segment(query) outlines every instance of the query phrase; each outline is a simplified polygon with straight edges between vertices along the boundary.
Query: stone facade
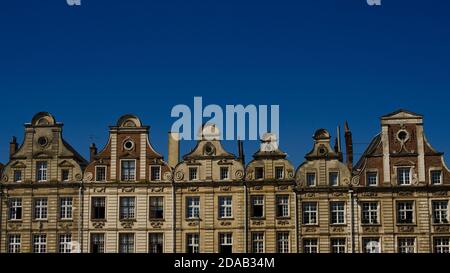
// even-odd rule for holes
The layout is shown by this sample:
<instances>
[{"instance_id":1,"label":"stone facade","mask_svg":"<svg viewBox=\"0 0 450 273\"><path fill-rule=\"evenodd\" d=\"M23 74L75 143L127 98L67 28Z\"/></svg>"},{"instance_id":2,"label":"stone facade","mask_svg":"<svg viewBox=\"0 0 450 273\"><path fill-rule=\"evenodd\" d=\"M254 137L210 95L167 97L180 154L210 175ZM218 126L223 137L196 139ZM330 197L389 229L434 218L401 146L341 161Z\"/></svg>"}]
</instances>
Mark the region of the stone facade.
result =
<instances>
[{"instance_id":1,"label":"stone facade","mask_svg":"<svg viewBox=\"0 0 450 273\"><path fill-rule=\"evenodd\" d=\"M450 190L450 173L443 160L443 155L430 145L424 133L422 116L405 110L400 110L381 118L381 132L376 135L354 167L352 135L346 123L345 130L345 153L341 147L340 132L333 147L330 133L324 129L317 130L313 137L313 149L305 156L305 160L296 170L278 146L276 136L269 133L262 137L260 148L246 165L242 142L238 141L238 154L234 155L224 149L219 139L220 133L214 124L204 124L199 132L200 139L190 153L179 159L179 136L169 132L168 162L152 146L149 140L149 127L142 124L139 118L133 115L122 116L115 126L110 126L108 142L99 153L94 143L90 148L90 159L88 163L62 139L62 126L49 113L39 113L26 125L24 142L19 149L15 139L10 143L10 161L3 167L0 201L0 252L84 252L197 253L362 253L366 252L409 253L450 252L449 194Z\"/></svg>"}]
</instances>

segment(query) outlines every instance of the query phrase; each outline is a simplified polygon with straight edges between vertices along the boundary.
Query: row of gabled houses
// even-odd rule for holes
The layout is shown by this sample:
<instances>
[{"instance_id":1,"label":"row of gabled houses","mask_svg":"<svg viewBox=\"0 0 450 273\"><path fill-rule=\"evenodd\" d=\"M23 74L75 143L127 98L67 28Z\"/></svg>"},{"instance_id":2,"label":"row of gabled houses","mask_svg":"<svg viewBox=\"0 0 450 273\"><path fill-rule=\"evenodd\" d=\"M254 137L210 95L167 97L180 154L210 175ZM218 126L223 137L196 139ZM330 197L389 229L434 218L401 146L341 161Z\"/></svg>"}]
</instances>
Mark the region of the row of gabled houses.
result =
<instances>
[{"instance_id":1,"label":"row of gabled houses","mask_svg":"<svg viewBox=\"0 0 450 273\"><path fill-rule=\"evenodd\" d=\"M381 131L372 141L358 162L354 165L352 136L347 124L345 130L345 154L339 140L332 146L330 134L323 128L315 132L311 151L305 156L305 160L297 169L287 158L287 154L278 147L275 134L266 134L261 141L261 146L249 163L245 162L242 142L238 142L237 155L227 152L220 143L218 128L211 124L202 126L201 138L191 152L180 158L178 134L169 133L168 161L152 147L149 139L149 127L142 124L139 118L133 115L124 115L109 130L109 140L101 151L93 143L90 148L90 157L87 161L63 139L62 126L50 113L38 113L25 127L25 135L21 146L14 137L10 144L9 162L1 166L0 225L0 253L30 252L137 253L387 253L446 253L450 251L449 209L450 173L443 160L443 154L433 149L423 133L423 116L404 110L399 110L381 118Z\"/></svg>"}]
</instances>

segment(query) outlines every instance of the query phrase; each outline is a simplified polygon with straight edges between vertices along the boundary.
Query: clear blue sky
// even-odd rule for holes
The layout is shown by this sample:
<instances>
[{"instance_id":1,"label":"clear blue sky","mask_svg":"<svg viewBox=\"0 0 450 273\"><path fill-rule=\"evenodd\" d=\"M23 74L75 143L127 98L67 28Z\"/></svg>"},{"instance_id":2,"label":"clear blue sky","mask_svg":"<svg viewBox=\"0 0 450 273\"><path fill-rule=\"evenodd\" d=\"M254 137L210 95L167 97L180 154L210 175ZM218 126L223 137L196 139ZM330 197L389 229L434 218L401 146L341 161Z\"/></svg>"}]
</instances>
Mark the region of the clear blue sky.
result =
<instances>
[{"instance_id":1,"label":"clear blue sky","mask_svg":"<svg viewBox=\"0 0 450 273\"><path fill-rule=\"evenodd\" d=\"M82 7L68 7L65 0L47 1L3 1L0 8L0 88L1 102L0 162L7 162L9 141L13 134L23 139L23 123L29 122L36 111L49 111L64 123L65 139L87 157L89 143L93 140L102 147L107 139L108 129L122 114L130 112L140 116L143 122L151 126L151 140L158 151L167 155L167 132L174 121L170 116L171 107L179 103L193 105L193 96L203 96L204 104L280 104L281 145L295 165L299 165L312 145L312 135L317 128L328 128L334 136L336 126L348 119L356 143L366 143L380 130L378 117L402 107L425 115L426 136L438 150L450 153L450 126L447 120L450 116L450 1L382 0L382 7L369 7L364 0L311 0L305 1L267 0L156 0L152 1L124 0L82 0ZM248 158L256 151L257 142L248 142L245 146ZM183 152L187 152L194 143L182 143ZM365 144L357 144L356 153L364 151ZM227 143L226 147L235 152L235 143Z\"/></svg>"}]
</instances>

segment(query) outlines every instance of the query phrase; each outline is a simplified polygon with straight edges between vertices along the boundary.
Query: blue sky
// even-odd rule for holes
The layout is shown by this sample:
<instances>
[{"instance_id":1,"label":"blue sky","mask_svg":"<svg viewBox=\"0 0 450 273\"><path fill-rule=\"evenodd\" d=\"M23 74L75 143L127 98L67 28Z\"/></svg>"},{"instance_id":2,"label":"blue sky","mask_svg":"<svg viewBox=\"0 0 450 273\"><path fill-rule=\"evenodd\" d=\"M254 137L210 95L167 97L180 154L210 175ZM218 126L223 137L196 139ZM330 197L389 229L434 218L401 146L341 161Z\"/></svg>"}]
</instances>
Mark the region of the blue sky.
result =
<instances>
[{"instance_id":1,"label":"blue sky","mask_svg":"<svg viewBox=\"0 0 450 273\"><path fill-rule=\"evenodd\" d=\"M450 115L448 104L450 97L450 1L382 0L382 7L369 7L364 0L311 0L307 1L265 0L252 1L246 0L156 0L152 1L122 0L82 0L82 7L69 7L64 0L47 1L5 1L0 10L0 85L1 105L0 162L7 162L9 141L13 134L23 139L23 123L29 122L36 111L49 111L65 124L64 131L66 139L87 158L89 143L94 140L100 147L106 143L109 125L113 125L122 114L134 113L151 127L151 141L162 154L167 155L167 133L175 119L170 117L171 108L179 103L193 106L193 96L202 96L205 104L251 104L280 105L281 146L295 165L299 165L311 147L313 132L319 128L328 128L335 137L335 127L348 119L356 144L356 158L379 129L379 117L402 107L425 115L426 136L438 150L450 153L450 125L446 120ZM245 144L248 159L256 150L258 143L254 141ZM194 143L182 142L182 151L187 153ZM235 142L224 145L232 152L237 151Z\"/></svg>"}]
</instances>

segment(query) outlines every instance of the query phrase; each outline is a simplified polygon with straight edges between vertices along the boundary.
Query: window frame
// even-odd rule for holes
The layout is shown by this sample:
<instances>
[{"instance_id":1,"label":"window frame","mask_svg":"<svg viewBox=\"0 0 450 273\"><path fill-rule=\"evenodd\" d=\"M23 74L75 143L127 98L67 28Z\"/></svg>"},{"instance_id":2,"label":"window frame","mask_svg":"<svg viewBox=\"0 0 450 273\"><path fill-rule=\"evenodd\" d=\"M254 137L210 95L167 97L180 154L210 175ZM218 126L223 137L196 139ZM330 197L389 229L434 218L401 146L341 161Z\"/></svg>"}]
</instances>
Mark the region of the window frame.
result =
<instances>
[{"instance_id":1,"label":"window frame","mask_svg":"<svg viewBox=\"0 0 450 273\"><path fill-rule=\"evenodd\" d=\"M121 159L120 162L120 175L121 181L126 182L136 182L137 180L137 160L135 159ZM127 171L128 178L125 178L125 175L124 162L129 162L127 163L133 162L134 164L134 168L130 168L129 165ZM133 170L134 172L132 179L130 175L130 170Z\"/></svg>"}]
</instances>

